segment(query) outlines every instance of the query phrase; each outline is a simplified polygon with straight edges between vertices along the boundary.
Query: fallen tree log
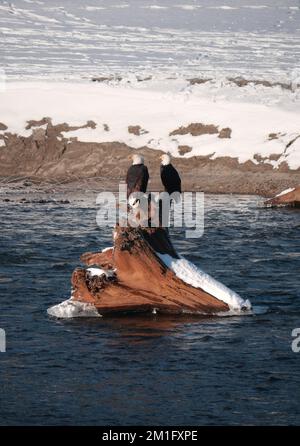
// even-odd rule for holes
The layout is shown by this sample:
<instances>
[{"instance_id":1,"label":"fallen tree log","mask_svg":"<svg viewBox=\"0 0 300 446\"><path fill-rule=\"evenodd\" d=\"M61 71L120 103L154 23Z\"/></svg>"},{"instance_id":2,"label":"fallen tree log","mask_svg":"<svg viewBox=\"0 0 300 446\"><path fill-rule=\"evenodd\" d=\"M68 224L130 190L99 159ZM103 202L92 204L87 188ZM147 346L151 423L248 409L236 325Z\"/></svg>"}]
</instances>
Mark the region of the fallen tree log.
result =
<instances>
[{"instance_id":1,"label":"fallen tree log","mask_svg":"<svg viewBox=\"0 0 300 446\"><path fill-rule=\"evenodd\" d=\"M273 207L280 207L285 206L296 207L300 207L300 186L298 186L298 187L286 190L274 197L265 201L264 203L266 206Z\"/></svg>"},{"instance_id":2,"label":"fallen tree log","mask_svg":"<svg viewBox=\"0 0 300 446\"><path fill-rule=\"evenodd\" d=\"M81 256L81 260L88 266L94 265L96 268L77 268L72 274L72 300L81 302L93 304L101 314L116 312L129 312L156 311L169 313L196 312L207 314L212 314L229 311L229 305L200 288L192 286L179 278L162 260L160 256L167 255L174 260L179 258L171 242L167 231L162 228L125 228L117 227L114 232L114 247L100 253L87 253Z\"/></svg>"}]
</instances>

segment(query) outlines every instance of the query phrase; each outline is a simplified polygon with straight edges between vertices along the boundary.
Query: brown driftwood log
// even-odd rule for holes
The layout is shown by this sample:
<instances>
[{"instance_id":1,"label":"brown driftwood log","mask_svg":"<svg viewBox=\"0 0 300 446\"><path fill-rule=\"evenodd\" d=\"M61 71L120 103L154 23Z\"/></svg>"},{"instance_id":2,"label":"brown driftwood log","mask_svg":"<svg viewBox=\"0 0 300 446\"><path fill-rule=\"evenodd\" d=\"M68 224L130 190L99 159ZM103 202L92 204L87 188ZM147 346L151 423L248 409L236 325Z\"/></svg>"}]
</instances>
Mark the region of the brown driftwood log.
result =
<instances>
[{"instance_id":1,"label":"brown driftwood log","mask_svg":"<svg viewBox=\"0 0 300 446\"><path fill-rule=\"evenodd\" d=\"M113 269L113 249L111 249L104 252L99 252L93 253L89 252L85 253L80 256L80 260L85 264L89 266L94 265L100 265L102 268Z\"/></svg>"},{"instance_id":2,"label":"brown driftwood log","mask_svg":"<svg viewBox=\"0 0 300 446\"><path fill-rule=\"evenodd\" d=\"M114 248L101 253L86 253L80 259L88 265L94 265L101 268L115 268L115 274L111 277L105 277L105 274L91 279L87 270L83 268L77 268L72 274L73 300L94 304L101 314L112 312L147 311L157 310L161 312L181 313L186 312L199 312L209 314L230 310L227 304L200 289L187 284L180 279L161 261L156 252L178 258L167 232L162 228L151 229L147 228L123 228L117 227L114 232Z\"/></svg>"},{"instance_id":3,"label":"brown driftwood log","mask_svg":"<svg viewBox=\"0 0 300 446\"><path fill-rule=\"evenodd\" d=\"M300 207L300 185L293 190L293 191L285 193L285 194L277 196L266 201L265 200L265 205L270 206L276 207L279 206L285 206Z\"/></svg>"}]
</instances>

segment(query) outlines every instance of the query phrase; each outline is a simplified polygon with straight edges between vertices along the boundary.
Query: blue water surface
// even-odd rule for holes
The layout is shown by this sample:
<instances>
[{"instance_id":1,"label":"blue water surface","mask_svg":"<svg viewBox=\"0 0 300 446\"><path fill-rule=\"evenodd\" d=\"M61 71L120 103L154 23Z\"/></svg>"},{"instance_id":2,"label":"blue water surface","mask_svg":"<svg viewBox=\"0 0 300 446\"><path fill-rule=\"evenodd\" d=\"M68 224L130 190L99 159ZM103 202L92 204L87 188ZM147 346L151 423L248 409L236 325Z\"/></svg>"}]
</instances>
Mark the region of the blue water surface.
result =
<instances>
[{"instance_id":1,"label":"blue water surface","mask_svg":"<svg viewBox=\"0 0 300 446\"><path fill-rule=\"evenodd\" d=\"M48 425L225 425L300 424L300 353L294 353L291 348L293 328L300 327L299 281L300 265L300 211L285 209L273 210L258 207L259 198L244 196L208 196L206 202L204 237L197 239L186 239L183 230L171 231L176 248L190 260L252 302L255 311L253 316L222 318L185 317L153 315L58 320L47 316L47 308L70 297L70 277L74 268L79 265L79 254L112 245L110 228L99 229L95 222L96 205L74 200L69 204L25 204L0 202L0 292L1 300L0 327L6 330L7 352L0 354L0 424L5 425L21 424Z\"/></svg>"}]
</instances>

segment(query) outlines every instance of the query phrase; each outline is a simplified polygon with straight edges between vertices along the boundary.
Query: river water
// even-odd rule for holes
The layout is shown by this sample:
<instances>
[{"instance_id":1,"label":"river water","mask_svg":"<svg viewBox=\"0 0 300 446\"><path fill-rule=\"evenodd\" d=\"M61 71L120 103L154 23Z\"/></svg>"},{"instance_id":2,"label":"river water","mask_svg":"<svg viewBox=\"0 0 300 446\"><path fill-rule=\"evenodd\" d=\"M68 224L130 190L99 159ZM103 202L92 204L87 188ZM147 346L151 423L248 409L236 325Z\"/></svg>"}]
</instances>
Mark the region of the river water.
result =
<instances>
[{"instance_id":1,"label":"river water","mask_svg":"<svg viewBox=\"0 0 300 446\"><path fill-rule=\"evenodd\" d=\"M204 317L147 315L60 320L47 316L47 308L70 297L70 278L73 268L79 266L79 254L112 245L110 228L99 229L95 223L96 206L92 200L71 200L70 204L31 204L0 201L0 292L1 300L0 327L6 331L6 353L0 353L0 424L5 425L19 424L76 425L137 425L296 424L300 422L300 354L292 351L292 330L300 325L299 280L300 264L300 211L286 209L274 210L261 208L257 197L207 195L205 201L205 232L201 239L185 239L183 230L170 231L179 252L213 276L253 302L254 315L239 317Z\"/></svg>"}]
</instances>

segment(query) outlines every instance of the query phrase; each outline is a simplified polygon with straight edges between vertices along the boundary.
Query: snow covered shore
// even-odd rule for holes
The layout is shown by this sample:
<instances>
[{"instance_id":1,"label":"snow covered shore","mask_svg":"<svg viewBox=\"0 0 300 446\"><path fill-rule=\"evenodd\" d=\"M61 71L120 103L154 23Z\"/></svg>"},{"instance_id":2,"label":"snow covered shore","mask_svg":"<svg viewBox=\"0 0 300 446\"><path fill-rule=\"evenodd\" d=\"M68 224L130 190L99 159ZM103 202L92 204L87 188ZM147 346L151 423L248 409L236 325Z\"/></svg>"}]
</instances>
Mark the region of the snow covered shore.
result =
<instances>
[{"instance_id":1,"label":"snow covered shore","mask_svg":"<svg viewBox=\"0 0 300 446\"><path fill-rule=\"evenodd\" d=\"M4 135L8 133L30 137L34 129L46 127L38 124L26 129L27 121L50 117L54 125L64 123L73 126L83 126L88 121L93 121L94 125L61 133L67 139L73 138L83 142L120 142L134 148L146 147L168 151L175 157L186 158L198 156L214 159L225 157L237 158L240 164L249 161L255 164L268 164L276 169L284 163L291 169L298 169L300 165L300 146L299 115L300 107L299 92L287 91L278 86L274 87L267 87L250 84L242 88L229 82L219 83L213 81L198 85L191 85L184 79L164 80L154 79L144 82L97 83L85 82L74 83L38 82L8 82L4 91L0 93L0 123L4 124L0 132L1 150L5 150Z\"/></svg>"}]
</instances>

